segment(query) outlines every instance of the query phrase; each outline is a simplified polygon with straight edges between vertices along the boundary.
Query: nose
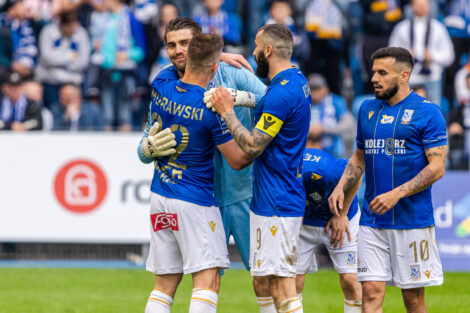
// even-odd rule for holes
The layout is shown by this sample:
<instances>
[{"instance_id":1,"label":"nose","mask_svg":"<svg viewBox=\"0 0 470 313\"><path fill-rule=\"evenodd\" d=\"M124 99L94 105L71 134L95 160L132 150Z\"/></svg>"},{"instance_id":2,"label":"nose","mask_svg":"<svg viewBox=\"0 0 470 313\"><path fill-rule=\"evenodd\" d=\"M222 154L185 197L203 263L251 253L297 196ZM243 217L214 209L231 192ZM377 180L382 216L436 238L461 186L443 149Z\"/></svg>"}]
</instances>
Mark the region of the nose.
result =
<instances>
[{"instance_id":1,"label":"nose","mask_svg":"<svg viewBox=\"0 0 470 313\"><path fill-rule=\"evenodd\" d=\"M372 83L377 82L378 82L378 80L377 73L374 73L371 79L371 81Z\"/></svg>"}]
</instances>

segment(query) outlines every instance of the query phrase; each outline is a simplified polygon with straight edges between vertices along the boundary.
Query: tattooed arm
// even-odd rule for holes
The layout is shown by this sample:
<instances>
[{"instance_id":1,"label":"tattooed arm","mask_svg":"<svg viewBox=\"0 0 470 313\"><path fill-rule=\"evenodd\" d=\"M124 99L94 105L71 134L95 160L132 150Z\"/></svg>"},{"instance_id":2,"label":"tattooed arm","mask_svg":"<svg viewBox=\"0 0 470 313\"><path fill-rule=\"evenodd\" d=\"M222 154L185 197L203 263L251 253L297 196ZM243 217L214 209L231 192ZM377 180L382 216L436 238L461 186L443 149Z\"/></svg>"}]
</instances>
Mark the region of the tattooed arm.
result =
<instances>
[{"instance_id":1,"label":"tattooed arm","mask_svg":"<svg viewBox=\"0 0 470 313\"><path fill-rule=\"evenodd\" d=\"M356 186L358 181L360 182L365 168L364 151L357 148L349 161L347 166L340 180L331 194L328 200L330 209L331 212L336 215L340 215L343 210L345 199L352 199L357 190L357 189L351 187Z\"/></svg>"},{"instance_id":2,"label":"tattooed arm","mask_svg":"<svg viewBox=\"0 0 470 313\"><path fill-rule=\"evenodd\" d=\"M444 145L425 150L425 153L428 160L429 164L412 179L388 192L378 196L370 203L369 208L372 212L382 215L395 206L398 201L402 198L410 196L420 192L426 189L439 179L444 176L447 151L447 146Z\"/></svg>"},{"instance_id":3,"label":"tattooed arm","mask_svg":"<svg viewBox=\"0 0 470 313\"><path fill-rule=\"evenodd\" d=\"M233 98L228 91L226 91L223 87L219 87L213 94L211 102L219 115L223 118L235 141L247 156L252 160L260 155L273 138L269 135L256 129L250 131L244 127L236 116L233 110Z\"/></svg>"}]
</instances>

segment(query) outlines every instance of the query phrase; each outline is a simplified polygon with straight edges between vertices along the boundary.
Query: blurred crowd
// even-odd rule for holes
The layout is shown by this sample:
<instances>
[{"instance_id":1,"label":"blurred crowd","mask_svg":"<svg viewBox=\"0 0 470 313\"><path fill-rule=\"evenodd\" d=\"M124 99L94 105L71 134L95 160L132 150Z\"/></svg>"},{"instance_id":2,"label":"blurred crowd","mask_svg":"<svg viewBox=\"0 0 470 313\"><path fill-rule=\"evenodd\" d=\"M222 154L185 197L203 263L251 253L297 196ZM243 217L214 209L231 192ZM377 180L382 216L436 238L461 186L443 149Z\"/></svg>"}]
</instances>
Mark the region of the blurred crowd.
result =
<instances>
[{"instance_id":1,"label":"blurred crowd","mask_svg":"<svg viewBox=\"0 0 470 313\"><path fill-rule=\"evenodd\" d=\"M468 169L470 146L470 0L283 0L171 0L0 0L0 129L18 131L30 130L95 131L140 131L145 123L149 100L149 85L158 71L170 63L166 54L163 36L165 25L176 16L192 17L201 24L203 31L220 34L224 38L226 52L243 54L255 66L253 56L254 36L258 28L268 23L283 23L293 31L295 43L293 61L308 76L313 102L310 134L322 139L323 148L337 157L350 155L354 145L355 118L363 100L374 97L371 82L371 55L376 49L386 46L399 46L409 49L415 58L415 67L410 82L415 91L439 104L448 122L449 146L449 167L453 169Z\"/></svg>"}]
</instances>

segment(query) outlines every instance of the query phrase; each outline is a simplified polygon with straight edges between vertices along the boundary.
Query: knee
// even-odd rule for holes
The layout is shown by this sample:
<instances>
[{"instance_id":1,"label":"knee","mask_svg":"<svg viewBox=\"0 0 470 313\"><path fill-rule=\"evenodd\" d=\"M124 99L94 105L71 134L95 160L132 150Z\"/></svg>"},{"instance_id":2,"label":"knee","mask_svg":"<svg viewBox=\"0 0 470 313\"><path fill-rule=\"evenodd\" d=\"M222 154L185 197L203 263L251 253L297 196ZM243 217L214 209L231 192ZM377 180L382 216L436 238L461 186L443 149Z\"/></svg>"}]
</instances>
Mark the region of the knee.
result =
<instances>
[{"instance_id":1,"label":"knee","mask_svg":"<svg viewBox=\"0 0 470 313\"><path fill-rule=\"evenodd\" d=\"M349 273L347 274L340 274L340 284L344 294L347 299L360 299L361 297L361 286L359 282L358 283L356 274Z\"/></svg>"},{"instance_id":2,"label":"knee","mask_svg":"<svg viewBox=\"0 0 470 313\"><path fill-rule=\"evenodd\" d=\"M425 305L424 292L424 288L421 288L417 289L410 289L406 290L404 289L403 288L402 293L404 304L408 312L419 312L421 311L416 309L419 308L424 305Z\"/></svg>"},{"instance_id":3,"label":"knee","mask_svg":"<svg viewBox=\"0 0 470 313\"><path fill-rule=\"evenodd\" d=\"M371 284L363 284L362 287L362 299L363 303L369 303L373 302L382 301L383 297L383 293L380 288L378 288L375 286Z\"/></svg>"}]
</instances>

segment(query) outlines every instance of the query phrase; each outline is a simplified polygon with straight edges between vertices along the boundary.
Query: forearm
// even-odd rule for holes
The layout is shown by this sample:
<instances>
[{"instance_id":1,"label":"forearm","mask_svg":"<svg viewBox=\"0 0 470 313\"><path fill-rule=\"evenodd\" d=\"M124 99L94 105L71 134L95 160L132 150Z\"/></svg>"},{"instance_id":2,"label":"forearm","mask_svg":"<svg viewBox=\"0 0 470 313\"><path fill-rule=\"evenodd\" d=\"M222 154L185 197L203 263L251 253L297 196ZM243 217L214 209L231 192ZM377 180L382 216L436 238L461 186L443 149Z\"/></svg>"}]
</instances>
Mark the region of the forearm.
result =
<instances>
[{"instance_id":1,"label":"forearm","mask_svg":"<svg viewBox=\"0 0 470 313\"><path fill-rule=\"evenodd\" d=\"M407 182L396 188L399 193L400 198L408 197L420 192L426 189L443 176L443 170L429 164L412 179Z\"/></svg>"},{"instance_id":2,"label":"forearm","mask_svg":"<svg viewBox=\"0 0 470 313\"><path fill-rule=\"evenodd\" d=\"M351 187L361 179L364 172L365 166L364 158L362 158L357 154L362 154L363 152L358 153L357 148L355 152L351 158L338 184L342 188L344 192L349 194L350 191L353 191Z\"/></svg>"},{"instance_id":3,"label":"forearm","mask_svg":"<svg viewBox=\"0 0 470 313\"><path fill-rule=\"evenodd\" d=\"M232 110L231 112L224 114L223 117L225 121L227 126L231 133L235 141L250 159L254 159L261 154L264 148L261 145L261 141L262 139L259 135L260 132L257 132L254 128L251 132L243 126Z\"/></svg>"}]
</instances>

